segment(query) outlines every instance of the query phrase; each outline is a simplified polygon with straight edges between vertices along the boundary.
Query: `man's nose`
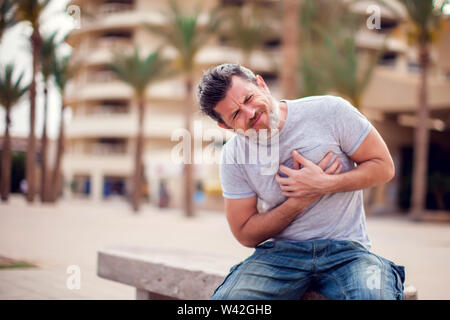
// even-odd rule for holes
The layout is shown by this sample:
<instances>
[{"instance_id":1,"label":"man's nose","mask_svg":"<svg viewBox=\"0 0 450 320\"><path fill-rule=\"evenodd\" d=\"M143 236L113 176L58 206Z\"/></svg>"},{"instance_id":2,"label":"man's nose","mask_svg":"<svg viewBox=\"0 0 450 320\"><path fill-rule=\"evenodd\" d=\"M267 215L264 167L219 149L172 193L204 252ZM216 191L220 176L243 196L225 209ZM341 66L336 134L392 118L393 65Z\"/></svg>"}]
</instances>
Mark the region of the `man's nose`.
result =
<instances>
[{"instance_id":1,"label":"man's nose","mask_svg":"<svg viewBox=\"0 0 450 320\"><path fill-rule=\"evenodd\" d=\"M252 106L244 105L242 108L242 109L245 113L247 115L247 119L251 119L255 116L256 110L257 109L250 107Z\"/></svg>"}]
</instances>

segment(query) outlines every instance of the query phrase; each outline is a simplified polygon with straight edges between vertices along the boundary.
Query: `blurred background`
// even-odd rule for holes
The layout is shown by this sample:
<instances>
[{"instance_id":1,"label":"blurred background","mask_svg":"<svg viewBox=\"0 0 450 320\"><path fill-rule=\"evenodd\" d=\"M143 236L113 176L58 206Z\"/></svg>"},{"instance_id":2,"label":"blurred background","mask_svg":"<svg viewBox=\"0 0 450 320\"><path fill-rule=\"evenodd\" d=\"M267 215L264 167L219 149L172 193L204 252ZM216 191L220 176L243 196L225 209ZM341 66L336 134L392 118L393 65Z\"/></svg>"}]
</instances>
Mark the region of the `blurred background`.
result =
<instances>
[{"instance_id":1,"label":"blurred background","mask_svg":"<svg viewBox=\"0 0 450 320\"><path fill-rule=\"evenodd\" d=\"M367 217L399 217L408 222L432 222L436 225L447 227L450 220L450 6L448 1L385 0L381 1L319 0L228 0L186 1L104 0L50 1L30 0L2 1L0 17L0 117L1 187L0 221L4 229L0 254L27 258L5 231L14 232L15 216L38 209L43 212L113 210L136 216L164 212L191 218L213 213L224 220L224 212L217 162L185 164L176 161L180 139L174 132L182 127L193 136L191 144L219 152L225 141L208 136L208 129L218 128L212 120L198 113L195 95L196 86L203 72L213 65L224 63L241 63L263 77L275 97L292 99L313 95L331 94L345 97L371 121L386 141L396 166L396 177L387 184L363 191ZM224 138L231 135L223 131Z\"/></svg>"}]
</instances>

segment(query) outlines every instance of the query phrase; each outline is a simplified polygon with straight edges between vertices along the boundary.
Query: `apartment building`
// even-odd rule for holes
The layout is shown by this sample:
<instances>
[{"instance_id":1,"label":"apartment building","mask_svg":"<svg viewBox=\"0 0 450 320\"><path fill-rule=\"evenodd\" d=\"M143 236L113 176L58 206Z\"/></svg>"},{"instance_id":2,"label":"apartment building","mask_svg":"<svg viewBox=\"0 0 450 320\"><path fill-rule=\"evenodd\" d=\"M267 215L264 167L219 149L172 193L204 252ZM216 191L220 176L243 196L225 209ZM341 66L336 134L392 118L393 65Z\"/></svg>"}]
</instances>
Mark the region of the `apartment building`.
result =
<instances>
[{"instance_id":1,"label":"apartment building","mask_svg":"<svg viewBox=\"0 0 450 320\"><path fill-rule=\"evenodd\" d=\"M167 9L167 0L75 0L70 3L81 7L81 27L70 34L68 41L73 47L73 60L79 68L67 91L66 102L73 112L72 120L67 129L66 155L64 160L63 171L66 183L65 194L69 196L80 196L95 200L107 199L116 195L126 196L131 188L131 182L137 121L137 111L132 89L118 80L107 66L114 51L131 51L135 45L144 53L148 53L164 44L145 27L146 23L164 24L164 16L160 13ZM376 126L386 140L398 164L406 161L403 148L412 146L413 129L415 121L414 112L417 106L418 67L416 50L408 44L403 20L382 11L381 30L361 29L357 36L358 49L361 55L382 45L385 36L390 36L387 44L388 50L381 59L372 81L363 97L360 108ZM167 181L173 207L182 204L182 165L173 162L173 151L179 142L171 135L178 129L183 128L183 103L185 95L182 78L176 76L160 82L148 88L146 104L144 166L152 201L157 198L161 179ZM450 28L447 22L441 39L433 50L432 55L433 64L429 84L429 100L434 120L430 122L433 143L445 148L450 120L450 63L448 56L450 49ZM280 66L280 39L274 39L268 42L265 49L254 53L250 60L251 66L268 81L274 95L281 98L275 66ZM226 62L242 62L243 57L240 51L217 37L210 40L198 56L198 80L202 71L213 65ZM196 164L195 169L197 182L202 184L213 207L221 204L217 164ZM382 191L376 200L385 207L397 205L391 195L399 192L401 181L392 183L393 192ZM210 128L217 128L212 121L195 113L194 118L197 127L204 135ZM245 5L247 1L210 0L201 2L205 11L217 4L227 5L234 4ZM365 15L367 6L372 1L359 1L352 9ZM202 141L202 134L196 136L203 147L210 145L212 141ZM194 7L197 1L183 1L183 6ZM265 1L265 5L279 6L281 1ZM167 56L175 56L169 47L164 51Z\"/></svg>"}]
</instances>

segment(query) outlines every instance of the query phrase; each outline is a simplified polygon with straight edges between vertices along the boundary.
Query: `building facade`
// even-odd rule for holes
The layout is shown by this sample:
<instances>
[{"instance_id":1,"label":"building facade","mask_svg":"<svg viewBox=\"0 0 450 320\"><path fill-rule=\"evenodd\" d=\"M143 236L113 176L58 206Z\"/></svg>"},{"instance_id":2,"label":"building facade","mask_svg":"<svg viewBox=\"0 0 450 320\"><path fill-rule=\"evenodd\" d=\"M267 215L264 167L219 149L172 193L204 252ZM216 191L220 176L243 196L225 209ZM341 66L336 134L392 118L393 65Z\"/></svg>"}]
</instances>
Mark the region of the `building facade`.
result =
<instances>
[{"instance_id":1,"label":"building facade","mask_svg":"<svg viewBox=\"0 0 450 320\"><path fill-rule=\"evenodd\" d=\"M79 67L67 91L65 101L72 111L72 119L67 129L66 153L63 166L63 172L66 185L64 192L66 196L85 197L95 200L108 199L116 195L127 197L131 188L131 182L137 121L137 108L131 87L118 80L108 66L114 51L132 51L135 46L146 54L165 44L160 39L149 31L145 23L164 24L164 17L161 13L168 9L166 0L75 0L70 3L81 8L81 28L73 30L68 39L73 48L73 62ZM362 99L360 109L376 126L387 142L399 169L406 160L404 148L412 147L419 78L416 49L408 44L404 20L382 11L381 30L361 29L357 36L357 45L363 59L365 52L381 47L387 37L387 51L380 60L371 82ZM174 162L174 154L180 141L175 133L184 126L183 105L185 95L182 76L175 76L149 87L146 95L145 144L144 165L150 200L158 199L160 182L164 180L171 195L171 206L180 206L182 197L182 164ZM433 119L430 123L432 142L442 149L446 149L450 119L450 28L447 20L440 39L432 52L433 63L429 83L429 102ZM266 79L273 94L281 99L276 68L282 65L280 57L281 39L273 39L261 50L256 51L250 58L251 67ZM229 46L219 37L213 37L198 54L196 81L200 78L202 71L213 65L228 62L242 62L244 58L239 49ZM217 165L213 163L195 165L196 184L201 184L212 207L221 208L220 186ZM401 188L401 181L397 180L378 190L372 200L384 208L394 209L398 205L397 196ZM212 144L207 130L218 129L214 122L194 112L194 126L197 130L196 143L205 149ZM245 6L248 1L211 0L201 2L205 12L214 6L236 4ZM351 9L365 16L367 7L372 1L360 1ZM276 7L281 5L281 1L261 1L267 5ZM164 53L169 57L174 57L175 51L164 46ZM184 6L193 8L197 1L182 1ZM220 141L214 145L220 147Z\"/></svg>"}]
</instances>

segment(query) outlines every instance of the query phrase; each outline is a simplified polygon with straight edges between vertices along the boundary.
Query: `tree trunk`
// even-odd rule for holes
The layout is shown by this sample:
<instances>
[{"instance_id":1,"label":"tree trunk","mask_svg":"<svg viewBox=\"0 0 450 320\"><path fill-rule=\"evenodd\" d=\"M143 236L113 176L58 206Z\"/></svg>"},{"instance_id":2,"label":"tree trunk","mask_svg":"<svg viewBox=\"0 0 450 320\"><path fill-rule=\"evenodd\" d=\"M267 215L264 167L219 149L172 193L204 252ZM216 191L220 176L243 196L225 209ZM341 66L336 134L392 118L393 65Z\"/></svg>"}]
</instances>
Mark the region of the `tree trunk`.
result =
<instances>
[{"instance_id":1,"label":"tree trunk","mask_svg":"<svg viewBox=\"0 0 450 320\"><path fill-rule=\"evenodd\" d=\"M139 211L142 193L142 186L143 164L142 166L143 146L144 142L143 135L144 124L145 112L145 106L144 99L141 95L138 99L138 129L136 142L135 159L135 166L133 182L133 188L132 201L133 209L135 212Z\"/></svg>"},{"instance_id":2,"label":"tree trunk","mask_svg":"<svg viewBox=\"0 0 450 320\"><path fill-rule=\"evenodd\" d=\"M48 142L47 133L47 118L48 96L48 84L46 81L44 89L44 110L43 129L41 145L41 177L40 196L42 202L46 202L49 200L48 195L48 181L47 177L48 173L47 166L47 146Z\"/></svg>"},{"instance_id":3,"label":"tree trunk","mask_svg":"<svg viewBox=\"0 0 450 320\"><path fill-rule=\"evenodd\" d=\"M417 112L418 123L415 129L413 174L412 189L412 195L411 216L414 219L419 221L424 212L426 203L428 162L429 140L429 130L427 126L429 115L429 111L427 101L427 78L429 58L429 52L425 44L419 47L419 56L421 68L421 74L418 99L419 97L419 105Z\"/></svg>"},{"instance_id":4,"label":"tree trunk","mask_svg":"<svg viewBox=\"0 0 450 320\"><path fill-rule=\"evenodd\" d=\"M1 198L5 203L8 199L10 191L11 164L11 156L10 135L9 131L10 121L10 106L5 106L6 111L5 120L5 131L3 143L2 157L1 180L0 186L1 194Z\"/></svg>"},{"instance_id":5,"label":"tree trunk","mask_svg":"<svg viewBox=\"0 0 450 320\"><path fill-rule=\"evenodd\" d=\"M184 201L185 209L185 215L188 217L194 217L193 194L193 163L194 157L193 150L194 150L193 146L194 144L192 132L192 110L193 100L192 96L193 92L193 83L192 76L188 75L186 79L185 88L186 86L186 92L185 109L184 107L185 115L185 129L189 132L190 146L190 154L188 163L184 164L185 186L185 197Z\"/></svg>"},{"instance_id":6,"label":"tree trunk","mask_svg":"<svg viewBox=\"0 0 450 320\"><path fill-rule=\"evenodd\" d=\"M61 164L64 151L64 108L65 110L64 102L62 102L61 111L60 122L59 135L57 145L57 151L54 168L52 175L53 186L51 192L51 201L54 202L59 198L62 183L61 178ZM60 94L63 95L63 93Z\"/></svg>"},{"instance_id":7,"label":"tree trunk","mask_svg":"<svg viewBox=\"0 0 450 320\"><path fill-rule=\"evenodd\" d=\"M282 65L280 77L283 98L290 99L296 98L298 87L297 75L298 73L299 49L299 20L300 0L284 0L282 4L283 6L283 18L282 49Z\"/></svg>"},{"instance_id":8,"label":"tree trunk","mask_svg":"<svg viewBox=\"0 0 450 320\"><path fill-rule=\"evenodd\" d=\"M26 166L27 195L27 201L31 203L34 201L35 189L35 171L36 149L35 126L35 119L36 87L36 75L38 71L38 63L41 40L40 35L38 29L34 29L31 37L33 60L32 78L30 86L30 119L28 143L27 147Z\"/></svg>"}]
</instances>

